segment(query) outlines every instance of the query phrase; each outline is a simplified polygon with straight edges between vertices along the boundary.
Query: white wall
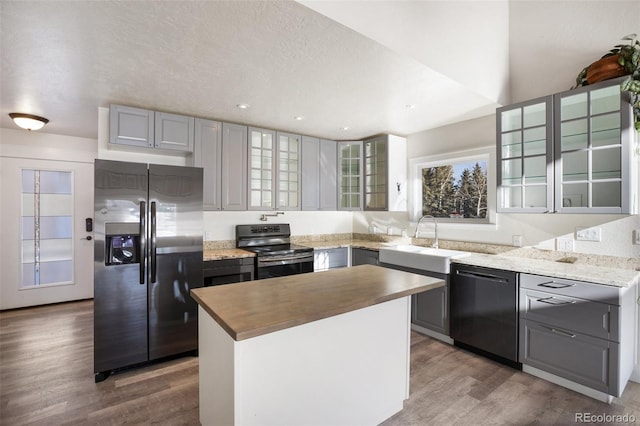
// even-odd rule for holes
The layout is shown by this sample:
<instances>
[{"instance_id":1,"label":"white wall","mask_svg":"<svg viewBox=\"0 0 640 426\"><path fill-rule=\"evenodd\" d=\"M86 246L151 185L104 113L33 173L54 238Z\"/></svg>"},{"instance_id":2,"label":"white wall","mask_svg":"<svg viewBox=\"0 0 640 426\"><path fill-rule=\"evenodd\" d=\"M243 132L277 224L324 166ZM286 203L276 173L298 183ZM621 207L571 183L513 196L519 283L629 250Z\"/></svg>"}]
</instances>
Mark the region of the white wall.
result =
<instances>
[{"instance_id":1,"label":"white wall","mask_svg":"<svg viewBox=\"0 0 640 426\"><path fill-rule=\"evenodd\" d=\"M235 224L258 224L281 223L290 223L292 236L348 233L352 233L353 223L351 212L316 212L286 211L284 215L276 217L269 217L265 223L259 220L262 213L273 214L273 211L226 211L222 212L204 212L204 221L205 240L235 240Z\"/></svg>"}]
</instances>

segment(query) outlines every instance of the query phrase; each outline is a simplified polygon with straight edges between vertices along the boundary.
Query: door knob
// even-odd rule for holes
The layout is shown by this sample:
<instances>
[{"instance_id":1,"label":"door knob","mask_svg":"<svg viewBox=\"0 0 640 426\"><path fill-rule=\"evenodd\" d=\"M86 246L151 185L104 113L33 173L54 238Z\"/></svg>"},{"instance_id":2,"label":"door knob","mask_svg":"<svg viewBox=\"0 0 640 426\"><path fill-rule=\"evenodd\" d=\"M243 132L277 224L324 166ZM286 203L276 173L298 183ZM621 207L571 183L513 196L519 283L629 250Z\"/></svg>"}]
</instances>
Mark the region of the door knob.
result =
<instances>
[{"instance_id":1,"label":"door knob","mask_svg":"<svg viewBox=\"0 0 640 426\"><path fill-rule=\"evenodd\" d=\"M92 240L92 237L91 236L87 236L83 238L80 239L84 239L90 241Z\"/></svg>"}]
</instances>

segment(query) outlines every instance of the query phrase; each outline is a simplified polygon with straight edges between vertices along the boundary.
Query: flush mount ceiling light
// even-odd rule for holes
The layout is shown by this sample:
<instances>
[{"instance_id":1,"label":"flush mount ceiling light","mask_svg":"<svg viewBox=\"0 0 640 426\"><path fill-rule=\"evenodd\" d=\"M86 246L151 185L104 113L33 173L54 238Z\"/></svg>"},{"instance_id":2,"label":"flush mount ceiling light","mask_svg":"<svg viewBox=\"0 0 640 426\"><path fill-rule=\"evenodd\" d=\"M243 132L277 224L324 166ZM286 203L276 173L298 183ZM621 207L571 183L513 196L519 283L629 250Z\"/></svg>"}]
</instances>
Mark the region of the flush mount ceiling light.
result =
<instances>
[{"instance_id":1,"label":"flush mount ceiling light","mask_svg":"<svg viewBox=\"0 0 640 426\"><path fill-rule=\"evenodd\" d=\"M42 128L42 127L50 121L43 117L38 116L29 114L17 113L10 113L9 115L16 125L22 128L30 131L33 130L38 130Z\"/></svg>"},{"instance_id":2,"label":"flush mount ceiling light","mask_svg":"<svg viewBox=\"0 0 640 426\"><path fill-rule=\"evenodd\" d=\"M304 117L302 116L295 116L294 119L298 121L300 121L304 119Z\"/></svg>"},{"instance_id":3,"label":"flush mount ceiling light","mask_svg":"<svg viewBox=\"0 0 640 426\"><path fill-rule=\"evenodd\" d=\"M240 103L242 104L236 104L237 108L242 109L247 109L251 106L248 104L244 104Z\"/></svg>"}]
</instances>

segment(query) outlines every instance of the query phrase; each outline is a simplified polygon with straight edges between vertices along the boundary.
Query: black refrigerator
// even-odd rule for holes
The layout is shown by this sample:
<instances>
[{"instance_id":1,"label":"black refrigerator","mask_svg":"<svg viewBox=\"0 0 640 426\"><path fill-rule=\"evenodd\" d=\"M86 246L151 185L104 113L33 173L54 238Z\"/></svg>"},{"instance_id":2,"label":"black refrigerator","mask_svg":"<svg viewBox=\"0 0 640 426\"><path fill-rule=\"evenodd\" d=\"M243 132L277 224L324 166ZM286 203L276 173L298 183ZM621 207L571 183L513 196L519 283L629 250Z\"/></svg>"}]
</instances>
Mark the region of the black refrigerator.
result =
<instances>
[{"instance_id":1,"label":"black refrigerator","mask_svg":"<svg viewBox=\"0 0 640 426\"><path fill-rule=\"evenodd\" d=\"M203 230L202 168L95 160L94 225L94 369L96 382L104 380L112 371L158 359L197 350L197 305L190 295L190 288L203 287Z\"/></svg>"}]
</instances>

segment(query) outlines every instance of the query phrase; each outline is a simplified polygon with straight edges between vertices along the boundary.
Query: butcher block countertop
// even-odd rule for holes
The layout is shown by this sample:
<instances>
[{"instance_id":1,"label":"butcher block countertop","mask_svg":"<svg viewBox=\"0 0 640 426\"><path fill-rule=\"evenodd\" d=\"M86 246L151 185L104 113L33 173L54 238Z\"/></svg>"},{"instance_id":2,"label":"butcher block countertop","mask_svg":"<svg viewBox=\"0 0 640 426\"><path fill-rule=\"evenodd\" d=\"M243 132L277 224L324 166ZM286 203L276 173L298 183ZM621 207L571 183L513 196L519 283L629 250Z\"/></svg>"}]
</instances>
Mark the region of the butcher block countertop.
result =
<instances>
[{"instance_id":1,"label":"butcher block countertop","mask_svg":"<svg viewBox=\"0 0 640 426\"><path fill-rule=\"evenodd\" d=\"M315 273L300 274L268 279L201 288L191 290L191 294L196 301L234 340L239 341L296 326L443 286L445 281L430 277L371 265L363 265L350 268L343 268Z\"/></svg>"}]
</instances>

